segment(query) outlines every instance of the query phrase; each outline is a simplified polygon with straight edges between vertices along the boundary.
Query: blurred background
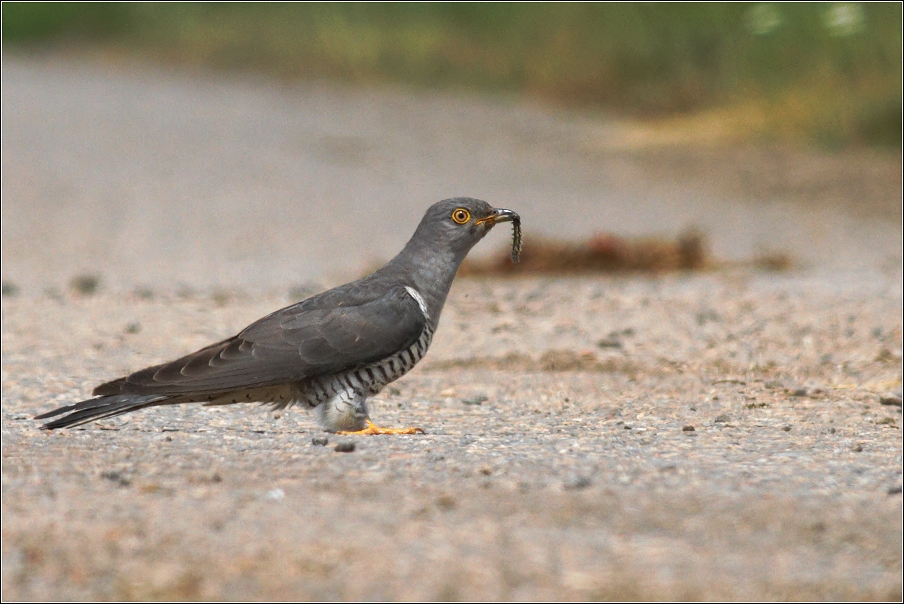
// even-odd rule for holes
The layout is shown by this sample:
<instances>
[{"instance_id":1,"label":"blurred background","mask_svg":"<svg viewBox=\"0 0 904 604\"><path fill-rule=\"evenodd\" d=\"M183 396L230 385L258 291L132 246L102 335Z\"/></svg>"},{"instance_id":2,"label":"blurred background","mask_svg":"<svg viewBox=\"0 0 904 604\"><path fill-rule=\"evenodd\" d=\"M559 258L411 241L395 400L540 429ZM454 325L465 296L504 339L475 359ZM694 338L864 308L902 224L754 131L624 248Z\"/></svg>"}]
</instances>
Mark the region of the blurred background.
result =
<instances>
[{"instance_id":1,"label":"blurred background","mask_svg":"<svg viewBox=\"0 0 904 604\"><path fill-rule=\"evenodd\" d=\"M601 108L636 117L663 118L716 110L738 136L802 137L826 145L868 144L901 147L901 5L897 3L550 4L456 3L412 4L259 4L110 4L10 3L3 7L3 44L8 48L88 50L147 58L171 65L188 65L266 74L291 79L327 78L360 83L389 82L420 87L469 90L479 92L514 91L564 107Z\"/></svg>"},{"instance_id":2,"label":"blurred background","mask_svg":"<svg viewBox=\"0 0 904 604\"><path fill-rule=\"evenodd\" d=\"M96 274L113 287L133 287L146 282L268 285L352 276L390 258L409 236L427 205L441 198L467 194L522 213L527 251L532 237L581 242L600 236L677 238L692 228L706 237L707 254L726 262L781 255L803 265L882 265L900 257L902 98L902 12L900 3L563 4L125 4L3 3L3 277L6 288L48 288L79 274ZM480 248L504 247L503 236Z\"/></svg>"}]
</instances>

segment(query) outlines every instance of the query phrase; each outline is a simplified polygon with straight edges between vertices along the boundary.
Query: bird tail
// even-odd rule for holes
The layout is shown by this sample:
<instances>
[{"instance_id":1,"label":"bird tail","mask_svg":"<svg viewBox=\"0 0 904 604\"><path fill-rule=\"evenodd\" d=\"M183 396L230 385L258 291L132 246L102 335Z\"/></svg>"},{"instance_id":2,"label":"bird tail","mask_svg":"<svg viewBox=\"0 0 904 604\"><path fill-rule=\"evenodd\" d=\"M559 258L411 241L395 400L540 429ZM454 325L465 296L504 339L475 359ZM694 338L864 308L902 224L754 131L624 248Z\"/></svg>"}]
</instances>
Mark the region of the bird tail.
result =
<instances>
[{"instance_id":1,"label":"bird tail","mask_svg":"<svg viewBox=\"0 0 904 604\"><path fill-rule=\"evenodd\" d=\"M115 394L114 395L102 396L65 406L37 416L33 419L44 419L64 414L64 416L44 424L41 429L49 430L72 427L96 420L112 417L148 407L166 404L172 400L173 396L157 395Z\"/></svg>"}]
</instances>

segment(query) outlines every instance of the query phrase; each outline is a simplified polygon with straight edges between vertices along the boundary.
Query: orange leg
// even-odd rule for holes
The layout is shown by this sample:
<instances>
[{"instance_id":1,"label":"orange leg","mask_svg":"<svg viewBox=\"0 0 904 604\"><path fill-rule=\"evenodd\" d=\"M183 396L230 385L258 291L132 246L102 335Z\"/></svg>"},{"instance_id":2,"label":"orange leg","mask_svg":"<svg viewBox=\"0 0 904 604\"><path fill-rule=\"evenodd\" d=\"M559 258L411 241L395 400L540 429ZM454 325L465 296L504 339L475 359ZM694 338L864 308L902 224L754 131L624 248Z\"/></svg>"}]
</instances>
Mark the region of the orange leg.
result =
<instances>
[{"instance_id":1,"label":"orange leg","mask_svg":"<svg viewBox=\"0 0 904 604\"><path fill-rule=\"evenodd\" d=\"M371 435L394 434L425 434L424 430L416 427L400 428L382 428L375 425L368 419L367 422L367 427L359 431L340 431L336 434L349 435Z\"/></svg>"}]
</instances>

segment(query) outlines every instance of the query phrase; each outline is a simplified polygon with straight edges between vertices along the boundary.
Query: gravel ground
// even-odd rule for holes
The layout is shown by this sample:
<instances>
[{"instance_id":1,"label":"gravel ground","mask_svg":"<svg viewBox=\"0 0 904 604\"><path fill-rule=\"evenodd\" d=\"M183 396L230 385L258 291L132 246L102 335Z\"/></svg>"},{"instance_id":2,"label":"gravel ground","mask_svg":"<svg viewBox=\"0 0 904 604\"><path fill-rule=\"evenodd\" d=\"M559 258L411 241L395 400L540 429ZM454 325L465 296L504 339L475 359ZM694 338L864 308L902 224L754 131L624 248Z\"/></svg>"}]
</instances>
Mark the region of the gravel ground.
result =
<instances>
[{"instance_id":1,"label":"gravel ground","mask_svg":"<svg viewBox=\"0 0 904 604\"><path fill-rule=\"evenodd\" d=\"M2 330L2 600L185 599L741 599L902 599L902 284L899 158L748 151L620 150L607 122L494 100L210 78L5 57L3 73ZM425 436L338 437L320 432L311 414L296 408L275 414L259 407L153 409L65 431L41 432L32 415L86 397L97 383L199 348L286 304L358 273L399 250L429 202L456 194L473 194L523 214L526 247L534 234L578 238L603 229L623 234L675 233L692 223L708 234L717 259L742 260L761 250L787 251L795 261L791 271L771 274L739 266L696 274L460 279L455 285L426 360L373 401L377 424L421 426ZM507 237L495 232L476 252L503 245Z\"/></svg>"},{"instance_id":2,"label":"gravel ground","mask_svg":"<svg viewBox=\"0 0 904 604\"><path fill-rule=\"evenodd\" d=\"M217 296L164 293L3 299L3 599L587 599L898 599L901 594L901 276L839 290L835 281L737 271L693 276L459 281L453 291L432 351L420 366L375 401L377 423L422 426L425 436L351 438L329 435L326 447L312 443L321 433L311 414L294 408L275 415L256 406L210 409L191 406L151 410L69 431L46 433L37 430L31 414L85 396L94 384L134 368L172 357L224 336L287 301L284 294ZM336 452L347 441L355 451Z\"/></svg>"}]
</instances>

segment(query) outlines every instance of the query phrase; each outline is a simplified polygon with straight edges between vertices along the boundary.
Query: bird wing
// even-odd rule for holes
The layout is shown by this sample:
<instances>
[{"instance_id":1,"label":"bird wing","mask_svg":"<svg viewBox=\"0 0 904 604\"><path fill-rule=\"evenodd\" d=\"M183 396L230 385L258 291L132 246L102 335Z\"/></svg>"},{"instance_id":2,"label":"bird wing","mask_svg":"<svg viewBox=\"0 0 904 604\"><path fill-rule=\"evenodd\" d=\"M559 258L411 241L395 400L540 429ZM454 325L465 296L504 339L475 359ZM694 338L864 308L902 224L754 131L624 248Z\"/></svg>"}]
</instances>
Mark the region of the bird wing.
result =
<instances>
[{"instance_id":1,"label":"bird wing","mask_svg":"<svg viewBox=\"0 0 904 604\"><path fill-rule=\"evenodd\" d=\"M94 391L95 396L123 393L168 395L221 392L240 388L284 384L324 374L361 367L383 359L412 345L426 327L426 318L418 304L402 285L387 289L381 287L374 291L360 290L356 293L333 290L273 313L254 323L235 336L171 362L143 369L128 376L99 386Z\"/></svg>"}]
</instances>

